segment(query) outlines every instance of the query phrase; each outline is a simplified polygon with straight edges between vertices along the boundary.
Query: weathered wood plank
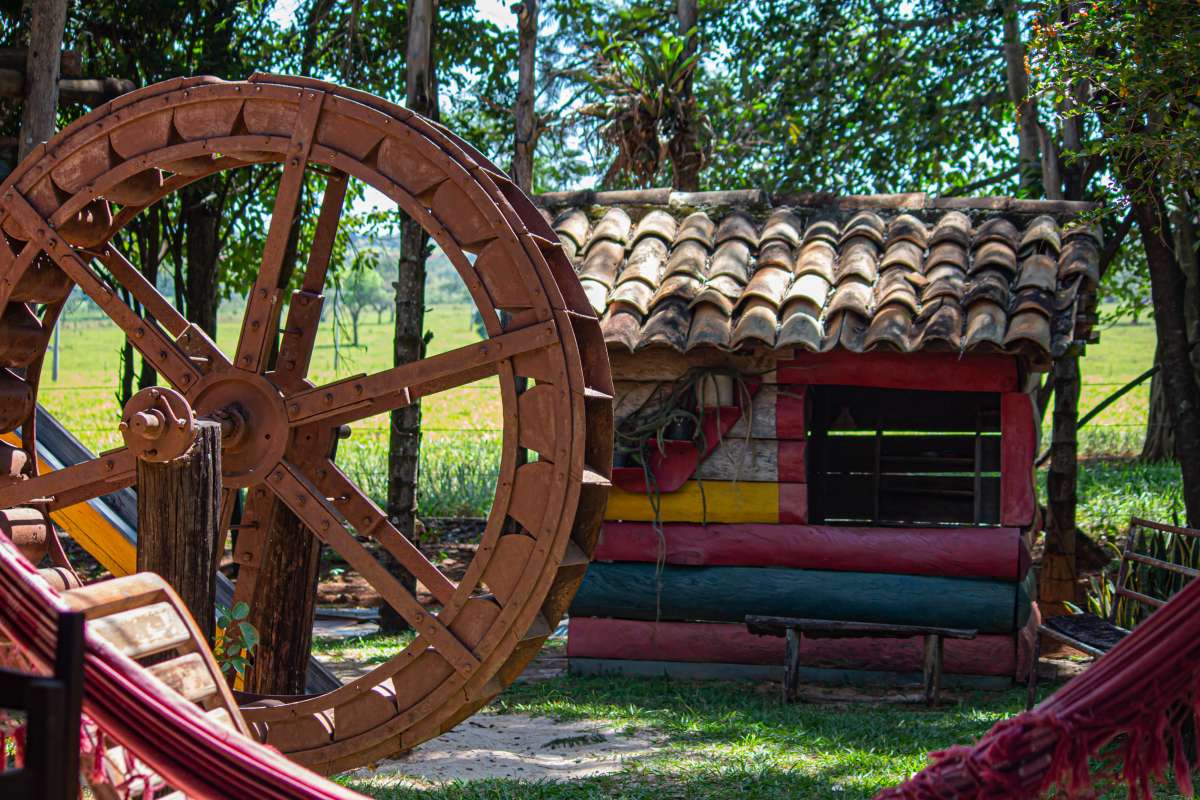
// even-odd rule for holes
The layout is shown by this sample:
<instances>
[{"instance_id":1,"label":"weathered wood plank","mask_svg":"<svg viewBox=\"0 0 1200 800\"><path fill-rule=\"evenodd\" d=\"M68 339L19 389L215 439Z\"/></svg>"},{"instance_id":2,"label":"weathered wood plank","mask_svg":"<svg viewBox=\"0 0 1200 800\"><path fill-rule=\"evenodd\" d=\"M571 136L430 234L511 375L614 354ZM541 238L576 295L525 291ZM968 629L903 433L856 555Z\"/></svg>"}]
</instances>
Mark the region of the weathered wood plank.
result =
<instances>
[{"instance_id":1,"label":"weathered wood plank","mask_svg":"<svg viewBox=\"0 0 1200 800\"><path fill-rule=\"evenodd\" d=\"M188 641L190 636L186 625L174 608L166 601L116 613L88 622L88 631L99 636L127 656L136 659L172 649Z\"/></svg>"},{"instance_id":2,"label":"weathered wood plank","mask_svg":"<svg viewBox=\"0 0 1200 800\"><path fill-rule=\"evenodd\" d=\"M762 482L773 482L782 478L779 472L779 455L781 451L776 439L747 438L727 436L723 438L714 450L699 466L698 475L704 480ZM804 481L800 478L791 477L786 479Z\"/></svg>"},{"instance_id":3,"label":"weathered wood plank","mask_svg":"<svg viewBox=\"0 0 1200 800\"><path fill-rule=\"evenodd\" d=\"M773 523L778 521L780 489L778 483L726 482L707 482L702 485L694 481L690 481L675 492L658 496L660 517L663 522L756 523ZM650 522L655 518L651 495L626 492L614 486L609 495L604 519Z\"/></svg>"},{"instance_id":4,"label":"weathered wood plank","mask_svg":"<svg viewBox=\"0 0 1200 800\"><path fill-rule=\"evenodd\" d=\"M759 524L715 524L706 526L671 522L663 527L666 563L681 566L751 566L879 572L903 574L1019 580L1028 572L1032 557L1018 528L911 529ZM660 539L650 523L605 522L594 559L600 561L656 563Z\"/></svg>"},{"instance_id":5,"label":"weathered wood plank","mask_svg":"<svg viewBox=\"0 0 1200 800\"><path fill-rule=\"evenodd\" d=\"M1036 435L1031 397L1027 394L1014 392L1001 395L1001 523L1005 525L1027 526L1033 523L1036 501L1034 486L1034 461L1036 457Z\"/></svg>"},{"instance_id":6,"label":"weathered wood plank","mask_svg":"<svg viewBox=\"0 0 1200 800\"><path fill-rule=\"evenodd\" d=\"M1015 357L1003 355L969 355L964 357L951 353L897 353L887 352L853 353L845 351L835 351L828 353L813 354L798 352L790 359L778 361L778 382L815 385L838 385L947 391L1017 392L1017 361Z\"/></svg>"},{"instance_id":7,"label":"weathered wood plank","mask_svg":"<svg viewBox=\"0 0 1200 800\"><path fill-rule=\"evenodd\" d=\"M567 653L569 658L644 659L662 661L729 663L781 665L784 658L784 640L778 637L749 634L744 625L731 623L661 622L572 616L568 626ZM923 646L921 637L886 639L885 638L805 639L801 650L801 666L845 668L884 671L917 672L921 670ZM1012 634L988 634L969 640L946 640L943 670L947 673L1012 676L1020 670L1018 646Z\"/></svg>"},{"instance_id":8,"label":"weathered wood plank","mask_svg":"<svg viewBox=\"0 0 1200 800\"><path fill-rule=\"evenodd\" d=\"M708 680L761 682L765 681L782 682L783 666L740 664L578 658L568 661L571 674L582 675L637 677L663 677L675 680ZM922 684L922 673L904 673L879 671L801 667L799 677L802 682L817 684L916 687ZM1012 679L1006 676L954 674L944 676L944 687L989 690L1003 690L1011 687Z\"/></svg>"},{"instance_id":9,"label":"weathered wood plank","mask_svg":"<svg viewBox=\"0 0 1200 800\"><path fill-rule=\"evenodd\" d=\"M664 567L659 575L654 564L600 563L591 566L571 607L571 615L686 621L741 622L750 614L804 617L976 629L982 633L1012 633L1024 626L1030 614L1030 600L1027 587L1011 581L817 570L743 567Z\"/></svg>"}]
</instances>

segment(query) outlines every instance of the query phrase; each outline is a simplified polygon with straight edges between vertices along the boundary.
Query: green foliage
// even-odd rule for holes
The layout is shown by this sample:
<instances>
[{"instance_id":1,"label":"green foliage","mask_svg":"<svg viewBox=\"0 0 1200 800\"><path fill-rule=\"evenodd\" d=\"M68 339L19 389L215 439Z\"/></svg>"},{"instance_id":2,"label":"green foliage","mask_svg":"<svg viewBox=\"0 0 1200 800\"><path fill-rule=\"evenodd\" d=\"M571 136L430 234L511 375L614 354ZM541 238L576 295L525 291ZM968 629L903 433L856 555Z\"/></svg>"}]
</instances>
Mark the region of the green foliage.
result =
<instances>
[{"instance_id":1,"label":"green foliage","mask_svg":"<svg viewBox=\"0 0 1200 800\"><path fill-rule=\"evenodd\" d=\"M214 655L223 673L244 677L246 669L250 664L260 639L257 629L250 623L246 621L249 613L249 606L244 602L239 602L231 609L221 604L217 604L217 633L214 645Z\"/></svg>"},{"instance_id":2,"label":"green foliage","mask_svg":"<svg viewBox=\"0 0 1200 800\"><path fill-rule=\"evenodd\" d=\"M598 51L594 62L578 72L580 77L592 89L594 100L579 109L579 113L603 121L598 133L602 140L615 149L616 154L601 180L607 186L626 179L643 186L653 184L666 167L669 142L689 129L706 130L708 120L700 114L694 97L687 89L698 64L697 55L688 55L685 39L669 32L661 33L657 41L639 41L614 37L603 31L597 33Z\"/></svg>"},{"instance_id":3,"label":"green foliage","mask_svg":"<svg viewBox=\"0 0 1200 800\"><path fill-rule=\"evenodd\" d=\"M1096 114L1105 134L1088 142L1081 157L1115 159L1121 166L1123 183L1146 180L1194 193L1200 186L1200 22L1195 3L1189 0L1100 0L1084 3L1051 3L1035 23L1029 66L1041 94L1050 97L1065 117Z\"/></svg>"}]
</instances>

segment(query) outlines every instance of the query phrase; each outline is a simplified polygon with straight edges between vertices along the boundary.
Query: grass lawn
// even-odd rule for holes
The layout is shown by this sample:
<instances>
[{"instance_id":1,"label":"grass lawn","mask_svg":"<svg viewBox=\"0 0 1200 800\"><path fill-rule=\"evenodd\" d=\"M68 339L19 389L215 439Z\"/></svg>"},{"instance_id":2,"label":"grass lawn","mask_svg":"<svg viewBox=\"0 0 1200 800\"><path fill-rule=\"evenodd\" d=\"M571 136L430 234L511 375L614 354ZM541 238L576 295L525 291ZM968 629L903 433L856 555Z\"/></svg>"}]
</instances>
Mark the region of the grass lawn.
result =
<instances>
[{"instance_id":1,"label":"grass lawn","mask_svg":"<svg viewBox=\"0 0 1200 800\"><path fill-rule=\"evenodd\" d=\"M962 695L962 702L933 710L897 702L783 705L777 686L585 677L564 677L511 687L486 713L518 712L564 720L604 720L618 730L648 732L659 740L654 754L612 774L563 782L534 782L505 779L485 779L423 787L391 778L341 776L340 783L376 798L442 800L499 800L516 799L577 800L607 798L715 800L773 798L835 799L868 798L926 765L926 752L976 740L995 723L1024 709L1024 690ZM1168 790L1155 797L1178 797ZM1125 797L1118 789L1105 796Z\"/></svg>"}]
</instances>

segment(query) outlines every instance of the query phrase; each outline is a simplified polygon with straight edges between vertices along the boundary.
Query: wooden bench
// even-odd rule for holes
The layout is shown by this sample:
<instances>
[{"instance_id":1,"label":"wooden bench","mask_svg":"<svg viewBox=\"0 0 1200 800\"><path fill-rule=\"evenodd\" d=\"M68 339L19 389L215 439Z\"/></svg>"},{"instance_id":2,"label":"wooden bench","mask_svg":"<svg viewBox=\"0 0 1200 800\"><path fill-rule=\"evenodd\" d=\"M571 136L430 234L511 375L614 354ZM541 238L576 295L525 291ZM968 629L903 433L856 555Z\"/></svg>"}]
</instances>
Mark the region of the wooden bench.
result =
<instances>
[{"instance_id":1,"label":"wooden bench","mask_svg":"<svg viewBox=\"0 0 1200 800\"><path fill-rule=\"evenodd\" d=\"M785 703L799 701L800 651L802 637L817 638L839 638L862 637L893 638L924 637L923 680L924 700L930 704L936 704L940 693L943 658L943 642L944 638L963 639L975 639L978 630L862 622L749 615L744 620L749 632L758 635L785 636L787 641L783 689Z\"/></svg>"},{"instance_id":2,"label":"wooden bench","mask_svg":"<svg viewBox=\"0 0 1200 800\"><path fill-rule=\"evenodd\" d=\"M1139 552L1138 545L1141 531L1151 531L1174 534L1200 539L1200 530L1157 523L1135 517L1131 519L1116 581L1112 606L1106 619L1087 613L1051 617L1039 626L1039 633L1093 656L1102 656L1129 634L1129 630L1117 624L1117 614L1121 598L1127 598L1155 610L1165 604L1169 597L1158 598L1126 587L1131 571L1140 565L1182 576L1182 580L1176 590L1200 574L1198 570Z\"/></svg>"}]
</instances>

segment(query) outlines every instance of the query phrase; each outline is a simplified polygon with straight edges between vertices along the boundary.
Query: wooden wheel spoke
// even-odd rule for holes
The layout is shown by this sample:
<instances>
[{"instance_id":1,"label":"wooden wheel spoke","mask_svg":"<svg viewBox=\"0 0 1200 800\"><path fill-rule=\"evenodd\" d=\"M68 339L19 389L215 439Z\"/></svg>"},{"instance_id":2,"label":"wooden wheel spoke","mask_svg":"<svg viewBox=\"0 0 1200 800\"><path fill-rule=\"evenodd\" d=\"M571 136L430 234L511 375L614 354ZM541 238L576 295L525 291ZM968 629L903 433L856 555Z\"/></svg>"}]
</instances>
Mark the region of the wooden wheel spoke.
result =
<instances>
[{"instance_id":1,"label":"wooden wheel spoke","mask_svg":"<svg viewBox=\"0 0 1200 800\"><path fill-rule=\"evenodd\" d=\"M318 331L324 298L322 294L348 187L348 176L344 172L334 171L327 181L311 249L300 290L293 293L281 342L276 374L281 384L293 383L304 378L307 374Z\"/></svg>"},{"instance_id":2,"label":"wooden wheel spoke","mask_svg":"<svg viewBox=\"0 0 1200 800\"><path fill-rule=\"evenodd\" d=\"M553 345L556 333L553 323L545 322L368 376L357 376L294 394L287 400L289 422L294 425L323 421L332 424L342 424L406 405L421 397L473 382L496 373L499 363L522 353Z\"/></svg>"},{"instance_id":3,"label":"wooden wheel spoke","mask_svg":"<svg viewBox=\"0 0 1200 800\"><path fill-rule=\"evenodd\" d=\"M0 488L0 508L8 508L44 501L51 511L85 502L133 485L136 480L136 457L124 447L96 458L8 485Z\"/></svg>"},{"instance_id":4,"label":"wooden wheel spoke","mask_svg":"<svg viewBox=\"0 0 1200 800\"><path fill-rule=\"evenodd\" d=\"M331 499L333 504L359 534L376 540L444 606L449 605L457 587L427 559L417 546L392 525L383 511L348 478L331 460L316 467L314 485Z\"/></svg>"},{"instance_id":5,"label":"wooden wheel spoke","mask_svg":"<svg viewBox=\"0 0 1200 800\"><path fill-rule=\"evenodd\" d=\"M479 662L470 650L431 613L345 528L338 512L307 480L295 466L284 461L271 472L267 483L284 504L306 524L320 540L340 554L414 629L428 640L455 669L468 674L479 666Z\"/></svg>"},{"instance_id":6,"label":"wooden wheel spoke","mask_svg":"<svg viewBox=\"0 0 1200 800\"><path fill-rule=\"evenodd\" d=\"M31 245L45 251L56 263L125 333L131 343L157 372L167 378L173 385L187 389L199 376L198 371L171 340L154 324L135 313L95 271L89 267L75 250L53 231L45 219L20 195L14 191L8 191L0 202L26 229L34 233Z\"/></svg>"},{"instance_id":7,"label":"wooden wheel spoke","mask_svg":"<svg viewBox=\"0 0 1200 800\"><path fill-rule=\"evenodd\" d=\"M188 328L189 323L168 300L161 295L153 284L111 243L106 245L95 255L105 266L116 281L126 289L150 315L172 335L178 337Z\"/></svg>"},{"instance_id":8,"label":"wooden wheel spoke","mask_svg":"<svg viewBox=\"0 0 1200 800\"><path fill-rule=\"evenodd\" d=\"M262 258L260 270L248 299L234 363L237 368L252 372L261 372L266 363L277 332L281 293L280 280L290 232L297 213L302 193L308 157L324 97L321 93L303 92L297 122L284 163L284 170L278 187Z\"/></svg>"}]
</instances>

